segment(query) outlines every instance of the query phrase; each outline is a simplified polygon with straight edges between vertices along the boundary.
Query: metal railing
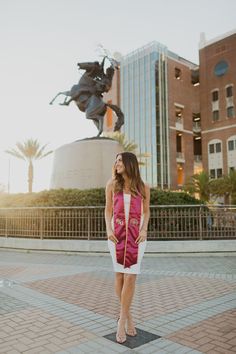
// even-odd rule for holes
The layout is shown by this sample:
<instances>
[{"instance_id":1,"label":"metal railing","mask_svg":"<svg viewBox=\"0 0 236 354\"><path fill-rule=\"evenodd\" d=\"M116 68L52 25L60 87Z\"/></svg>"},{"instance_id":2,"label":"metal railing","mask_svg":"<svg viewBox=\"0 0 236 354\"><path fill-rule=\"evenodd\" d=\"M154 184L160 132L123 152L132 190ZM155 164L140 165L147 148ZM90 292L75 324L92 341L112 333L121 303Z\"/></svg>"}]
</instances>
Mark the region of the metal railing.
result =
<instances>
[{"instance_id":1,"label":"metal railing","mask_svg":"<svg viewBox=\"0 0 236 354\"><path fill-rule=\"evenodd\" d=\"M198 121L194 121L193 124L193 131L196 132L200 132L201 130L201 123Z\"/></svg>"},{"instance_id":2,"label":"metal railing","mask_svg":"<svg viewBox=\"0 0 236 354\"><path fill-rule=\"evenodd\" d=\"M185 160L185 156L183 152L176 152L176 159L179 160Z\"/></svg>"},{"instance_id":3,"label":"metal railing","mask_svg":"<svg viewBox=\"0 0 236 354\"><path fill-rule=\"evenodd\" d=\"M177 124L182 125L183 125L183 118L181 117L176 117L176 124L179 125Z\"/></svg>"},{"instance_id":4,"label":"metal railing","mask_svg":"<svg viewBox=\"0 0 236 354\"><path fill-rule=\"evenodd\" d=\"M106 233L104 215L104 207L45 207L43 208L33 207L31 208L0 208L0 237L36 238L37 239L74 239L99 240L106 239ZM181 205L182 206L171 205L165 206L150 206L150 219L148 231L148 238L151 240L195 240L218 239L236 239L236 206L229 206Z\"/></svg>"},{"instance_id":5,"label":"metal railing","mask_svg":"<svg viewBox=\"0 0 236 354\"><path fill-rule=\"evenodd\" d=\"M202 162L202 155L194 155L194 162Z\"/></svg>"}]
</instances>

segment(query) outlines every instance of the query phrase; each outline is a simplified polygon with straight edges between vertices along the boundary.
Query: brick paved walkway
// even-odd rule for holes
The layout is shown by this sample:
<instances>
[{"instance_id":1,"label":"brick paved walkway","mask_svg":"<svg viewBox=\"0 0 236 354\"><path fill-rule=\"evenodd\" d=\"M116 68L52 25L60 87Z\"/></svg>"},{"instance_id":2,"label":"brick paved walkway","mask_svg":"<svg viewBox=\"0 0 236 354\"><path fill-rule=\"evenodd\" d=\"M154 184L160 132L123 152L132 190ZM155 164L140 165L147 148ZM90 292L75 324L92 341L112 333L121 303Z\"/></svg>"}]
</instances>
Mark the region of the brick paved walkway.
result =
<instances>
[{"instance_id":1,"label":"brick paved walkway","mask_svg":"<svg viewBox=\"0 0 236 354\"><path fill-rule=\"evenodd\" d=\"M141 341L141 330L139 338L131 339L127 345L120 345L104 337L116 331L116 320L118 313L118 303L113 291L113 273L111 269L111 261L109 255L75 255L0 251L0 354L35 353L102 353L106 354L121 353L127 354L138 353L173 353L177 354L190 353L206 353L219 354L236 353L236 256L187 256L183 257L171 256L145 256L142 273L138 278L133 307L134 318L139 329L158 336L145 344Z\"/></svg>"}]
</instances>

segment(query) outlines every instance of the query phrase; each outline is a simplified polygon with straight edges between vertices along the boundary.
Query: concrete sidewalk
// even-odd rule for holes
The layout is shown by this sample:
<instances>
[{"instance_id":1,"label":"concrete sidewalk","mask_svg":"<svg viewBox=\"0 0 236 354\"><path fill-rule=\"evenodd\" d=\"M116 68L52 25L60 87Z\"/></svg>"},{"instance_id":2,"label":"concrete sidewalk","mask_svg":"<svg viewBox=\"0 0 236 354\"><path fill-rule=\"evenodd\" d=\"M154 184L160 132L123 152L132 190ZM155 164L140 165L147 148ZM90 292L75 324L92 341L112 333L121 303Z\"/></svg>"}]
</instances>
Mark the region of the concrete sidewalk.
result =
<instances>
[{"instance_id":1,"label":"concrete sidewalk","mask_svg":"<svg viewBox=\"0 0 236 354\"><path fill-rule=\"evenodd\" d=\"M113 342L118 312L118 303L113 291L113 272L109 255L74 255L42 253L31 253L8 251L0 251L0 354L28 353L61 353L123 353L127 354L138 353L176 353L201 353L224 354L236 352L236 256L145 256L143 262L142 273L137 280L136 293L133 304L133 312L139 335L134 338L129 337L124 346Z\"/></svg>"}]
</instances>

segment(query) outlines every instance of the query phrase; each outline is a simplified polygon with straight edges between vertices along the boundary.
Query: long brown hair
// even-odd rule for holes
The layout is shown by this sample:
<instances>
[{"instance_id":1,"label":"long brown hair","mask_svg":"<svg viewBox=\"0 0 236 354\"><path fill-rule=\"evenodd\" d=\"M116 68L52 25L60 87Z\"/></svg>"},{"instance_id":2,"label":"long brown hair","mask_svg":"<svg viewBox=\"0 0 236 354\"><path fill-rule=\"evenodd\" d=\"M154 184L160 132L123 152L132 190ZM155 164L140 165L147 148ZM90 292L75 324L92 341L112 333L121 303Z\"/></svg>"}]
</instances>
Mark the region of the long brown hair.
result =
<instances>
[{"instance_id":1,"label":"long brown hair","mask_svg":"<svg viewBox=\"0 0 236 354\"><path fill-rule=\"evenodd\" d=\"M120 155L125 168L125 172L131 183L130 188L132 196L133 195L141 194L144 199L145 197L145 186L143 180L141 179L138 162L136 155L130 152L121 152L116 155L116 159ZM116 169L114 164L113 170L114 186L114 192L122 192L124 188L125 181L122 175L117 173Z\"/></svg>"}]
</instances>

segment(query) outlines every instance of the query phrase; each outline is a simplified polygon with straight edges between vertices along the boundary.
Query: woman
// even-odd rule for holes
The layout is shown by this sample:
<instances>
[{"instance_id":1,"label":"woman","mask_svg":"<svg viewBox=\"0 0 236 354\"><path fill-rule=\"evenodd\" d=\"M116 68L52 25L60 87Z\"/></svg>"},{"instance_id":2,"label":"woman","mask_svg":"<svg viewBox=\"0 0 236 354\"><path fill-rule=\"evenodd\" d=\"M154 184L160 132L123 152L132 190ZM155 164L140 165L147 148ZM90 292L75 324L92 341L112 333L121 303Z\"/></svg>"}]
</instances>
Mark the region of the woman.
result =
<instances>
[{"instance_id":1,"label":"woman","mask_svg":"<svg viewBox=\"0 0 236 354\"><path fill-rule=\"evenodd\" d=\"M108 181L106 188L106 205L105 212L106 228L108 240L108 246L112 257L115 274L115 290L120 302L120 313L117 330L116 339L118 343L124 343L126 340L126 334L134 337L137 333L131 315L130 310L135 288L136 275L140 273L140 268L141 262L146 246L147 232L149 217L150 189L141 179L139 169L137 158L133 153L127 152L117 154L113 172L113 178Z\"/></svg>"}]
</instances>

